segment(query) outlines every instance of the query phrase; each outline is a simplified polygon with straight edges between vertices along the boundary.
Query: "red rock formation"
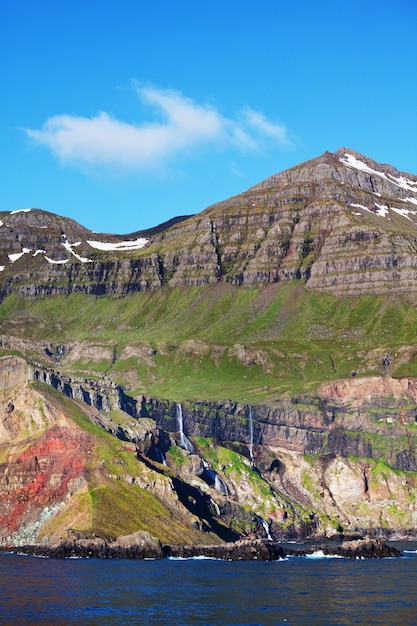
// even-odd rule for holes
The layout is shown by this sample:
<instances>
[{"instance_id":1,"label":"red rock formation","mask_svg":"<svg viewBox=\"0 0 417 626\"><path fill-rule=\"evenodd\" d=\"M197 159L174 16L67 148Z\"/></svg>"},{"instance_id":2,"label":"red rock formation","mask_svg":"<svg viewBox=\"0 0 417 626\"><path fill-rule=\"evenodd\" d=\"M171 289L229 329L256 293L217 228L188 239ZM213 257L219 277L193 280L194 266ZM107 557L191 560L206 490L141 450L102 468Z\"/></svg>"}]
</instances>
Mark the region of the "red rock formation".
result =
<instances>
[{"instance_id":1,"label":"red rock formation","mask_svg":"<svg viewBox=\"0 0 417 626\"><path fill-rule=\"evenodd\" d=\"M69 495L81 487L87 475L87 465L92 446L92 440L90 435L76 426L65 426L56 424L46 430L38 437L33 437L21 444L15 444L9 447L10 453L7 459L0 466L0 536L4 541L17 542L19 531L32 523L35 531L41 516L48 517L48 509L62 506Z\"/></svg>"}]
</instances>

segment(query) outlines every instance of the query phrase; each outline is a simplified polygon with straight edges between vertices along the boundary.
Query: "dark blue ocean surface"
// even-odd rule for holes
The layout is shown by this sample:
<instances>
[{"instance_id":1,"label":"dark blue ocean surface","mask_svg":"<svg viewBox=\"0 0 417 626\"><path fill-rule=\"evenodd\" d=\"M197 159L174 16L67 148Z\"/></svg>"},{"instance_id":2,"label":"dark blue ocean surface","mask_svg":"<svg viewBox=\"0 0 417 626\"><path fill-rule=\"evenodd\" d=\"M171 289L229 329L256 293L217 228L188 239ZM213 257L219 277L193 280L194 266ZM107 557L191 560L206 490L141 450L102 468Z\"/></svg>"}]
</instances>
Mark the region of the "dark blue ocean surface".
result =
<instances>
[{"instance_id":1,"label":"dark blue ocean surface","mask_svg":"<svg viewBox=\"0 0 417 626\"><path fill-rule=\"evenodd\" d=\"M184 625L281 625L355 625L413 626L417 624L417 544L402 546L409 550L402 558L378 560L352 560L336 558L298 557L276 562L228 562L212 560L184 560L148 561L84 559L48 559L19 555L0 553L0 624L16 626L30 624L76 625L153 624L169 626Z\"/></svg>"}]
</instances>

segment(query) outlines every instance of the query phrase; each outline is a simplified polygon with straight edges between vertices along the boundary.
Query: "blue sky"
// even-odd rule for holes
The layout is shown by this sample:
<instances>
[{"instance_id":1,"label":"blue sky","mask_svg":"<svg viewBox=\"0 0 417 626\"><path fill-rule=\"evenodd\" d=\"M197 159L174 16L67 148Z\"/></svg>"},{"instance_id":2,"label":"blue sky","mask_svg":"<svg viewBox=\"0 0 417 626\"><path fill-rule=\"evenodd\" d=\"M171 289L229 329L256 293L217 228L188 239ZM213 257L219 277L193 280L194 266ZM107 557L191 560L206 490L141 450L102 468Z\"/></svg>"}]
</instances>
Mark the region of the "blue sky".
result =
<instances>
[{"instance_id":1,"label":"blue sky","mask_svg":"<svg viewBox=\"0 0 417 626\"><path fill-rule=\"evenodd\" d=\"M343 145L408 173L417 173L417 3L413 0L294 1L268 0L152 0L3 0L0 6L0 156L1 162L0 211L37 207L72 218L92 230L125 234L154 226L175 216L196 213L213 203L235 195L275 173Z\"/></svg>"}]
</instances>

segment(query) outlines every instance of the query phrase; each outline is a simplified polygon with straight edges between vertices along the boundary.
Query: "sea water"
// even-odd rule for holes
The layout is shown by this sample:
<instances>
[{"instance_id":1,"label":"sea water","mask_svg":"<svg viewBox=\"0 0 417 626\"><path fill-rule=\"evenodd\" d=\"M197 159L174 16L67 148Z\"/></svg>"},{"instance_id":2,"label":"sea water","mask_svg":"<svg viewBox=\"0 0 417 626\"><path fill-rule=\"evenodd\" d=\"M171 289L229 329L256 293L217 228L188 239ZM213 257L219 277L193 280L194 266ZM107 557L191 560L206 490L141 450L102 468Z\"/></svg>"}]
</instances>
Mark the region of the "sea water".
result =
<instances>
[{"instance_id":1,"label":"sea water","mask_svg":"<svg viewBox=\"0 0 417 626\"><path fill-rule=\"evenodd\" d=\"M295 557L273 562L248 561L232 562L204 559L149 561L115 559L111 560L89 559L48 559L0 552L0 624L17 626L29 624L73 625L154 624L170 626L183 625L266 625L362 625L412 626L417 624L417 544L405 544L406 551L402 558L363 560L324 557L320 551L311 557Z\"/></svg>"}]
</instances>

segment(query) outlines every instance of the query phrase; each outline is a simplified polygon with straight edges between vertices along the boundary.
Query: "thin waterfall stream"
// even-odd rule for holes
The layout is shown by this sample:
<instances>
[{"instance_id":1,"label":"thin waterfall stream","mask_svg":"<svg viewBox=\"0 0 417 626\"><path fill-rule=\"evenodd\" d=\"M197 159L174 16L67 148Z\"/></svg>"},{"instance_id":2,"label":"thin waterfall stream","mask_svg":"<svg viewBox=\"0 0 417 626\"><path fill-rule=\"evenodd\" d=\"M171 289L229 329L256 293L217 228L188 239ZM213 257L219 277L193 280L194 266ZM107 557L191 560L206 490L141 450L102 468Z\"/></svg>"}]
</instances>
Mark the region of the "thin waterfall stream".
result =
<instances>
[{"instance_id":1,"label":"thin waterfall stream","mask_svg":"<svg viewBox=\"0 0 417 626\"><path fill-rule=\"evenodd\" d=\"M251 405L248 405L249 425L249 453L250 457L251 465L254 465L253 446L253 441L254 437L253 432L253 416L252 409Z\"/></svg>"},{"instance_id":2,"label":"thin waterfall stream","mask_svg":"<svg viewBox=\"0 0 417 626\"><path fill-rule=\"evenodd\" d=\"M268 541L269 540L273 540L273 539L270 533L270 528L268 523L262 518L258 516L261 523L266 533Z\"/></svg>"},{"instance_id":3,"label":"thin waterfall stream","mask_svg":"<svg viewBox=\"0 0 417 626\"><path fill-rule=\"evenodd\" d=\"M182 407L180 403L177 403L176 408L176 416L178 428L180 439L180 447L189 451L192 455L194 452L194 447L190 440L186 436L184 433Z\"/></svg>"}]
</instances>

